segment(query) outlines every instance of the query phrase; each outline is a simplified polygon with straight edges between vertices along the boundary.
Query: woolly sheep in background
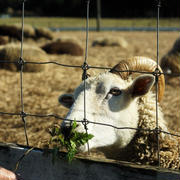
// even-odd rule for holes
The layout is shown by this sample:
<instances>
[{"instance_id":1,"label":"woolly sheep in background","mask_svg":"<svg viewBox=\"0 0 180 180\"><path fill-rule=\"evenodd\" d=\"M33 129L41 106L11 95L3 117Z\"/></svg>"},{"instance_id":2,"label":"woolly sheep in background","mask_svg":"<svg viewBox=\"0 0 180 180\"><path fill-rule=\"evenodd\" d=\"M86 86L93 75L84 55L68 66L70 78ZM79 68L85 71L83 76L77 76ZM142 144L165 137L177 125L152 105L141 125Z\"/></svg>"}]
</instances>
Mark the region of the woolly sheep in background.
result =
<instances>
[{"instance_id":1,"label":"woolly sheep in background","mask_svg":"<svg viewBox=\"0 0 180 180\"><path fill-rule=\"evenodd\" d=\"M172 72L172 76L169 77L173 77L173 73L180 73L180 38L178 38L175 42L172 48L170 49L168 53L163 56L161 60L160 65L164 72L169 73L171 74Z\"/></svg>"},{"instance_id":2,"label":"woolly sheep in background","mask_svg":"<svg viewBox=\"0 0 180 180\"><path fill-rule=\"evenodd\" d=\"M140 129L152 130L156 130L156 100L155 95L151 90L155 80L154 76L150 74L140 75L134 79L130 76L131 72L118 72L128 70L144 72L154 72L157 66L156 62L148 58L142 57L135 57L122 61L111 69L111 71L100 74L94 77L89 77L86 81L86 119L91 122L94 122L87 125L88 133L93 134L94 138L89 141L89 148L99 150L104 153L106 157L129 161L144 164L149 164L153 165L158 163L157 133L150 131L144 131ZM70 108L68 113L66 119L77 120L84 120L84 81L75 90L73 95L69 94L65 94L59 97L59 102L66 107ZM160 162L163 167L179 168L180 162L176 159L179 154L178 143L172 138L164 133L160 133L159 138L160 142L163 142L166 138L166 142L171 141L175 144L165 148L161 145L160 153L161 157ZM168 132L168 130L161 109L158 104L158 124L160 130ZM158 101L162 100L165 85L163 73L159 76L158 87ZM168 152L177 151L176 156L170 160L166 159ZM78 132L85 132L84 125L79 121L77 129ZM68 121L63 121L62 128L68 129L70 125ZM88 151L87 145L80 147L80 151L84 152ZM100 125L97 123L107 124L118 127L123 129L118 129L108 126ZM162 72L161 68L158 69ZM127 129L123 127L128 127Z\"/></svg>"},{"instance_id":3,"label":"woolly sheep in background","mask_svg":"<svg viewBox=\"0 0 180 180\"><path fill-rule=\"evenodd\" d=\"M0 60L2 61L0 67L0 69L6 69L12 71L18 71L21 69L19 69L20 67L18 63L17 63L19 59L21 50L21 45L18 43L8 43L8 44L0 46ZM44 51L40 48L36 46L32 46L27 44L24 44L23 49L23 57L24 61L29 62L41 62L48 61L48 56L45 51ZM26 63L23 68L23 71L26 72L39 72L44 70L44 67L39 65L31 64ZM12 63L7 63L7 62L11 62ZM4 60L4 64L3 62Z\"/></svg>"},{"instance_id":4,"label":"woolly sheep in background","mask_svg":"<svg viewBox=\"0 0 180 180\"><path fill-rule=\"evenodd\" d=\"M41 48L45 51L50 54L67 54L75 56L82 56L83 54L83 48L78 44L72 41L64 41L60 39L57 39L57 40L50 42L42 46Z\"/></svg>"}]
</instances>

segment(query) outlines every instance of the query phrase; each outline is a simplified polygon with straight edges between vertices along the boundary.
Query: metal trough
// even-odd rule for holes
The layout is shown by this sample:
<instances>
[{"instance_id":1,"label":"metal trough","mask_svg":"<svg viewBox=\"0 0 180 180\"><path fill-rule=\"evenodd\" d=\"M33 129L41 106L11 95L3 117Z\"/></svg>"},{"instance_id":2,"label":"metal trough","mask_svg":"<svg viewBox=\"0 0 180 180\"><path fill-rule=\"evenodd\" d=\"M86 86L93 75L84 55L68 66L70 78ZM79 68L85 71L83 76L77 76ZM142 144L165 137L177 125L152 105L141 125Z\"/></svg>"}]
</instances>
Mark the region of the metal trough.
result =
<instances>
[{"instance_id":1,"label":"metal trough","mask_svg":"<svg viewBox=\"0 0 180 180\"><path fill-rule=\"evenodd\" d=\"M17 170L17 173L22 175L20 176L25 180L72 180L70 179L77 180L124 180L180 180L180 172L149 166L136 165L131 163L112 160L106 159L90 159L86 157L78 157L71 163L69 163L63 158L59 158L53 165L52 160L52 154L44 153L42 149L34 149L22 159ZM8 169L14 170L17 162L22 156L29 148L25 146L19 146L11 144L6 144L0 143L0 165ZM66 154L60 152L59 155L62 157Z\"/></svg>"}]
</instances>

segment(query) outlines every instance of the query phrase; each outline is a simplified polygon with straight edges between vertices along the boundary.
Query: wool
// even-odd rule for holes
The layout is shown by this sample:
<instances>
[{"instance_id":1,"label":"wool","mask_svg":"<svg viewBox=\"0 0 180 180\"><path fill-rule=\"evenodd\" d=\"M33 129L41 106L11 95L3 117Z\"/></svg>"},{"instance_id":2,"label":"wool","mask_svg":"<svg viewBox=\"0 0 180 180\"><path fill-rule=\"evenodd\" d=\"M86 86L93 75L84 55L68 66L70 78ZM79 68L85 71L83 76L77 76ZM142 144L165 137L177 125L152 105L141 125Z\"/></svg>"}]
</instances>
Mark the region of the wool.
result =
<instances>
[{"instance_id":1,"label":"wool","mask_svg":"<svg viewBox=\"0 0 180 180\"><path fill-rule=\"evenodd\" d=\"M161 66L164 72L166 72L170 71L170 73L179 73L180 71L180 38L178 38L174 43L172 48L161 58L160 66Z\"/></svg>"},{"instance_id":2,"label":"wool","mask_svg":"<svg viewBox=\"0 0 180 180\"><path fill-rule=\"evenodd\" d=\"M21 47L20 44L17 44L11 43L0 47L0 60L5 62L0 64L0 68L7 69L11 71L19 71L20 69L20 65L19 67L18 61L20 58ZM24 44L23 49L23 60L26 62L44 62L48 60L48 56L47 55L42 49L37 47ZM44 68L44 66L32 64L28 64L28 63L24 65L23 71L26 72L38 72L43 70ZM11 62L12 63L7 63L7 62Z\"/></svg>"}]
</instances>

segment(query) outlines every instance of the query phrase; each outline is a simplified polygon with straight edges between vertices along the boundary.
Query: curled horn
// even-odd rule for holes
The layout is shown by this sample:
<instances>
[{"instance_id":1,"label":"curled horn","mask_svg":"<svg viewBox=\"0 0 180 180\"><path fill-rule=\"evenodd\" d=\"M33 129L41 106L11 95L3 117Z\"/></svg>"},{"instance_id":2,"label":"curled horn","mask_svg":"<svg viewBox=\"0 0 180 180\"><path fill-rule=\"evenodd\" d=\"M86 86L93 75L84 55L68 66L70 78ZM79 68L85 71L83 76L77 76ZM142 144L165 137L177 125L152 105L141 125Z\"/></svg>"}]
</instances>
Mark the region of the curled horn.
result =
<instances>
[{"instance_id":1,"label":"curled horn","mask_svg":"<svg viewBox=\"0 0 180 180\"><path fill-rule=\"evenodd\" d=\"M139 72L155 72L157 68L158 71L159 69L158 89L158 101L160 102L163 96L165 88L165 84L164 75L162 74L163 72L160 66L158 64L158 70L157 67L157 63L151 59L149 58L144 57L140 57L136 56L137 57L134 57L124 60L121 61L110 70L110 72L121 76L122 79L128 79L129 75L130 75L134 72L132 71Z\"/></svg>"}]
</instances>

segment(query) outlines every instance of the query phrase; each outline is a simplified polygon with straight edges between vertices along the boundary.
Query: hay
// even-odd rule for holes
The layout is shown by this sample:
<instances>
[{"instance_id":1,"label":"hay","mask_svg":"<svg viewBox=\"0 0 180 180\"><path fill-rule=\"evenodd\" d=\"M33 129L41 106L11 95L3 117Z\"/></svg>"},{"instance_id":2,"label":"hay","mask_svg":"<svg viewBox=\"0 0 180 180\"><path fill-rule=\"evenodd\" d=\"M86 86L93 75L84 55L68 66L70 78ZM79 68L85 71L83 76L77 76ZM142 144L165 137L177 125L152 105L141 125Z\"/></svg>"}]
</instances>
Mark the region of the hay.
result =
<instances>
[{"instance_id":1,"label":"hay","mask_svg":"<svg viewBox=\"0 0 180 180\"><path fill-rule=\"evenodd\" d=\"M46 51L47 53L54 54L67 54L77 56L82 56L83 54L83 50L80 45L77 44L73 42L68 41L64 41L59 40L52 42L44 45L43 47L42 45L42 49Z\"/></svg>"},{"instance_id":2,"label":"hay","mask_svg":"<svg viewBox=\"0 0 180 180\"><path fill-rule=\"evenodd\" d=\"M0 36L0 45L4 45L8 43L9 41L9 37L7 36Z\"/></svg>"},{"instance_id":3,"label":"hay","mask_svg":"<svg viewBox=\"0 0 180 180\"><path fill-rule=\"evenodd\" d=\"M128 47L128 43L127 42L124 38L120 37L122 38L118 37L113 37L109 36L111 37L99 37L92 42L92 46L118 46L123 48L127 48Z\"/></svg>"},{"instance_id":4,"label":"hay","mask_svg":"<svg viewBox=\"0 0 180 180\"><path fill-rule=\"evenodd\" d=\"M179 73L180 71L180 38L178 38L175 42L173 46L169 51L168 53L163 56L161 60L160 65L162 68L164 72L168 72L173 74L174 73ZM171 77L173 77L172 75Z\"/></svg>"},{"instance_id":5,"label":"hay","mask_svg":"<svg viewBox=\"0 0 180 180\"><path fill-rule=\"evenodd\" d=\"M20 57L20 50L21 52L20 44L15 44L11 43L3 46L0 49L0 60L5 62L9 61L10 62L17 62L15 63L2 63L0 64L0 68L9 69L7 70L14 71L18 71L19 69L19 64L17 63ZM38 62L47 61L48 59L47 54L41 49L37 47L31 46L24 44L23 53L23 59L27 62ZM43 70L44 66L39 65L29 64L28 63L24 65L24 67L23 71L26 72L38 72Z\"/></svg>"},{"instance_id":6,"label":"hay","mask_svg":"<svg viewBox=\"0 0 180 180\"><path fill-rule=\"evenodd\" d=\"M37 28L35 28L36 36L36 38L46 38L50 40L52 40L54 37L54 35L52 31L47 28L41 27Z\"/></svg>"}]
</instances>

